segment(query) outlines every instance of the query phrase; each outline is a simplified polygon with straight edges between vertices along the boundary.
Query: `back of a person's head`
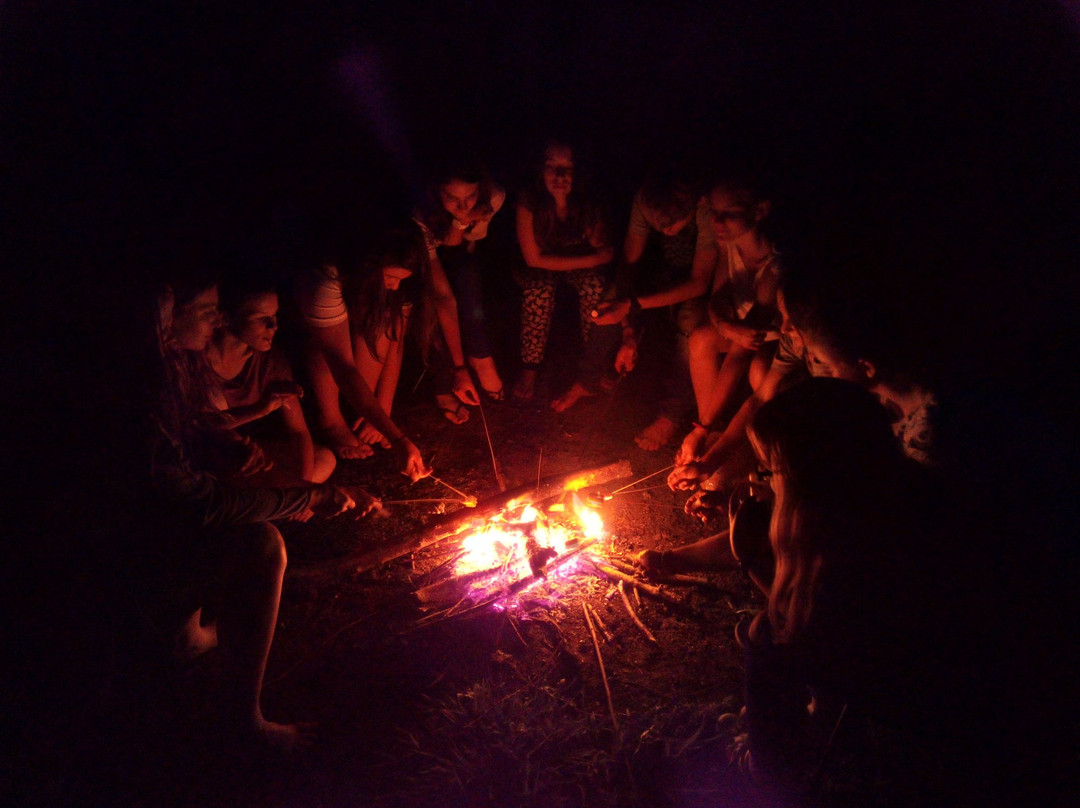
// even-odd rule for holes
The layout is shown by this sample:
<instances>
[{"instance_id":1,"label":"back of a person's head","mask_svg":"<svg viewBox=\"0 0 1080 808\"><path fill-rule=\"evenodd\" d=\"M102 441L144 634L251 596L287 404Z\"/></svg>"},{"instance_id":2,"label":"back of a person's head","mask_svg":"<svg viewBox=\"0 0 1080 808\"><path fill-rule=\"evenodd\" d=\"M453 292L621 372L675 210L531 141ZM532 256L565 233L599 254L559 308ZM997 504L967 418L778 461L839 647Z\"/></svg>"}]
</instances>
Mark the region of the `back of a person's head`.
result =
<instances>
[{"instance_id":1,"label":"back of a person's head","mask_svg":"<svg viewBox=\"0 0 1080 808\"><path fill-rule=\"evenodd\" d=\"M228 316L235 315L239 312L243 305L255 297L267 294L276 294L278 290L274 280L268 272L261 272L256 269L248 268L237 268L223 276L219 285L219 308L222 314Z\"/></svg>"},{"instance_id":2,"label":"back of a person's head","mask_svg":"<svg viewBox=\"0 0 1080 808\"><path fill-rule=\"evenodd\" d=\"M831 378L812 378L784 391L760 407L753 419L750 431L763 450L780 465L788 483L804 496L832 496L845 487L853 492L875 487L886 478L895 476L904 463L902 451L891 429L889 414L876 397L853 383Z\"/></svg>"},{"instance_id":3,"label":"back of a person's head","mask_svg":"<svg viewBox=\"0 0 1080 808\"><path fill-rule=\"evenodd\" d=\"M927 345L929 329L917 302L935 294L933 287L908 288L919 274L913 271L921 258L908 247L898 245L871 223L860 226L821 226L816 232L806 233L784 245L781 290L794 327L831 346L833 351L848 361L867 360L874 365L879 380L902 386L917 383L934 390L939 373L932 346Z\"/></svg>"},{"instance_id":4,"label":"back of a person's head","mask_svg":"<svg viewBox=\"0 0 1080 808\"><path fill-rule=\"evenodd\" d=\"M655 222L662 229L684 220L694 213L700 193L675 165L666 163L651 170L642 185L640 191L641 204L652 216Z\"/></svg>"}]
</instances>

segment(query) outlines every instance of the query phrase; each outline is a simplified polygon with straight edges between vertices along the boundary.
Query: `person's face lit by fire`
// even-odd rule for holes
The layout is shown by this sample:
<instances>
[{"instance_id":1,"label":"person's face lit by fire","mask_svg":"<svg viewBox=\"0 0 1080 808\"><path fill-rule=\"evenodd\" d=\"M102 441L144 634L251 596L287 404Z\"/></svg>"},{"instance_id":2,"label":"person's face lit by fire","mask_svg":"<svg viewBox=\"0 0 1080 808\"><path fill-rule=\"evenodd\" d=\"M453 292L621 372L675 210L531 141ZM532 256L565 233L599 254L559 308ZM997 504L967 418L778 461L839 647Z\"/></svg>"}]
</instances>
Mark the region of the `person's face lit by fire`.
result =
<instances>
[{"instance_id":1,"label":"person's face lit by fire","mask_svg":"<svg viewBox=\"0 0 1080 808\"><path fill-rule=\"evenodd\" d=\"M707 193L706 200L712 215L714 232L718 240L728 243L734 242L755 230L758 223L764 218L768 211L768 203L763 202L753 203L748 193L729 189L720 186Z\"/></svg>"},{"instance_id":2,"label":"person's face lit by fire","mask_svg":"<svg viewBox=\"0 0 1080 808\"><path fill-rule=\"evenodd\" d=\"M278 327L278 297L276 293L268 292L252 296L243 303L236 315L236 322L230 322L229 326L237 338L256 351L264 352L270 350Z\"/></svg>"},{"instance_id":3,"label":"person's face lit by fire","mask_svg":"<svg viewBox=\"0 0 1080 808\"><path fill-rule=\"evenodd\" d=\"M479 195L479 183L468 183L458 179L453 179L447 183L439 187L440 200L444 209L459 221L464 221L476 205Z\"/></svg>"},{"instance_id":4,"label":"person's face lit by fire","mask_svg":"<svg viewBox=\"0 0 1080 808\"><path fill-rule=\"evenodd\" d=\"M202 351L206 348L220 320L218 308L218 291L216 285L201 292L186 304L173 309L171 333L175 346L183 350Z\"/></svg>"},{"instance_id":5,"label":"person's face lit by fire","mask_svg":"<svg viewBox=\"0 0 1080 808\"><path fill-rule=\"evenodd\" d=\"M545 150L544 159L543 175L545 187L550 194L557 199L565 199L570 193L572 189L574 168L573 154L571 148L560 145L552 145Z\"/></svg>"},{"instance_id":6,"label":"person's face lit by fire","mask_svg":"<svg viewBox=\"0 0 1080 808\"><path fill-rule=\"evenodd\" d=\"M389 291L397 291L400 287L401 283L412 276L412 271L406 268L397 266L389 266L383 268L382 273L383 274L384 288Z\"/></svg>"},{"instance_id":7,"label":"person's face lit by fire","mask_svg":"<svg viewBox=\"0 0 1080 808\"><path fill-rule=\"evenodd\" d=\"M800 332L807 349L822 375L853 382L870 389L873 385L873 374L868 364L862 360L851 358L839 350L826 338L811 329Z\"/></svg>"}]
</instances>

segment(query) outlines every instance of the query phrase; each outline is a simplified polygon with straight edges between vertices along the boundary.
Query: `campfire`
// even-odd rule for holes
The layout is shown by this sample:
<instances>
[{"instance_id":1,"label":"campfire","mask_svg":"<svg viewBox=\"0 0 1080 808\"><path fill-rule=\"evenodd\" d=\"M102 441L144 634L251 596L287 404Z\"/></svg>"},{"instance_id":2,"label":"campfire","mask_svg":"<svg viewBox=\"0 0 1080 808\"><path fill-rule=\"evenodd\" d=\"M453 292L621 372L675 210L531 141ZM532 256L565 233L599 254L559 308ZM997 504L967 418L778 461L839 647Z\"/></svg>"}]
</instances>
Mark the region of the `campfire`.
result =
<instances>
[{"instance_id":1,"label":"campfire","mask_svg":"<svg viewBox=\"0 0 1080 808\"><path fill-rule=\"evenodd\" d=\"M584 503L576 492L567 492L563 497L547 504L513 502L461 535L449 559L427 575L427 580L438 579L417 590L417 596L427 608L465 608L480 604L504 605L509 598L550 577L564 577L574 574L586 551L594 548L605 536L602 518L597 510Z\"/></svg>"}]
</instances>

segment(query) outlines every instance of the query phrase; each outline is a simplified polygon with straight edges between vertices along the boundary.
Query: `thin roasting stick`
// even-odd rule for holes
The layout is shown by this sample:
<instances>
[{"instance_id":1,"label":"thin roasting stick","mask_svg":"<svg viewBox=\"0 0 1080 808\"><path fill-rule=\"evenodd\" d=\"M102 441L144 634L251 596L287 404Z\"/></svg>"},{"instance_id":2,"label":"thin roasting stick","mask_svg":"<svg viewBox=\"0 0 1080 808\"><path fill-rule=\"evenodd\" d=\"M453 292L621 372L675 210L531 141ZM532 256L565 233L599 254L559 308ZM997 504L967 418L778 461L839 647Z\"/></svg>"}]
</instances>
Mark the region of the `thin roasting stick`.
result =
<instances>
[{"instance_id":1,"label":"thin roasting stick","mask_svg":"<svg viewBox=\"0 0 1080 808\"><path fill-rule=\"evenodd\" d=\"M466 500L475 500L475 498L467 495L434 475L429 475L431 479L437 483L442 485L453 491Z\"/></svg>"},{"instance_id":2,"label":"thin roasting stick","mask_svg":"<svg viewBox=\"0 0 1080 808\"><path fill-rule=\"evenodd\" d=\"M612 492L612 496L657 475L675 468L675 463L647 475L635 481Z\"/></svg>"},{"instance_id":3,"label":"thin roasting stick","mask_svg":"<svg viewBox=\"0 0 1080 808\"><path fill-rule=\"evenodd\" d=\"M634 609L626 592L626 582L620 581L618 587L622 600L627 612L635 624L649 641L655 645L659 645L657 639L648 628L640 619Z\"/></svg>"},{"instance_id":4,"label":"thin roasting stick","mask_svg":"<svg viewBox=\"0 0 1080 808\"><path fill-rule=\"evenodd\" d=\"M669 487L666 482L659 485L650 486L642 488L637 488L631 491L627 491L619 490L619 495L633 494L648 491L660 489Z\"/></svg>"},{"instance_id":5,"label":"thin roasting stick","mask_svg":"<svg viewBox=\"0 0 1080 808\"><path fill-rule=\"evenodd\" d=\"M478 407L481 415L483 427L489 448L495 477L496 481L501 493L505 493L507 489L505 481L499 469L496 459L483 405L482 402L478 402Z\"/></svg>"},{"instance_id":6,"label":"thin roasting stick","mask_svg":"<svg viewBox=\"0 0 1080 808\"><path fill-rule=\"evenodd\" d=\"M586 623L589 629L601 674L609 710L615 732L619 733L619 726L613 703L611 692L597 636L596 629L590 616L586 603L582 601L582 607Z\"/></svg>"},{"instance_id":7,"label":"thin roasting stick","mask_svg":"<svg viewBox=\"0 0 1080 808\"><path fill-rule=\"evenodd\" d=\"M465 500L454 498L419 498L415 499L389 500L381 500L381 504L386 505L401 505L419 503L460 503L465 504L472 500Z\"/></svg>"}]
</instances>

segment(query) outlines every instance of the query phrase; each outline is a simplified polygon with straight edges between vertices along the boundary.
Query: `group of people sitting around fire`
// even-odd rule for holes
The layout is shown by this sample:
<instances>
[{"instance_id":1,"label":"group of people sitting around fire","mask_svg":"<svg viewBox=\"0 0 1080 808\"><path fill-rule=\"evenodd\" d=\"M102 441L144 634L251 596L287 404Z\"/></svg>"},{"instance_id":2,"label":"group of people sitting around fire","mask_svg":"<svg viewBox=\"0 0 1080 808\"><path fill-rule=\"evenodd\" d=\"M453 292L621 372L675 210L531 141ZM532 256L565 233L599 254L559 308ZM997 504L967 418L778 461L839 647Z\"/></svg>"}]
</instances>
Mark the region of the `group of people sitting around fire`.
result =
<instances>
[{"instance_id":1,"label":"group of people sitting around fire","mask_svg":"<svg viewBox=\"0 0 1080 808\"><path fill-rule=\"evenodd\" d=\"M745 651L751 774L782 797L806 789L815 760L805 740L835 727L843 711L869 710L891 726L918 731L924 708L956 684L928 661L950 643L938 610L946 599L926 595L961 590L954 516L933 481L952 470L933 432L938 404L932 383L909 362L860 282L890 263L876 255L779 248L768 232L772 203L761 183L738 165L701 180L666 167L650 173L634 196L621 251L602 205L589 193L573 146L551 141L543 151L532 186L520 191L513 210L520 256L513 274L520 291L520 366L511 386L492 349L481 242L506 202L506 193L479 163L457 163L435 178L411 217L355 248L340 247L321 264L298 268L286 294L261 276L178 274L160 288L155 315L160 374L153 423L153 486L160 538L145 548L143 581L179 657L190 658L219 643L224 652L231 725L240 735L289 749L302 740L308 728L266 721L259 706L263 674L274 631L286 558L278 521L381 512L380 502L359 489L330 484L336 466L389 449L400 472L415 480L432 473L426 458L392 416L408 336L420 346L434 380L436 405L454 425L468 420L470 405L536 397L561 279L576 292L581 349L572 386L549 403L558 412L602 392L635 367L643 339L669 345L662 396L636 443L644 450L674 449L669 486L691 492L686 511L695 516L726 519L730 529L691 545L639 556L644 571L657 575L742 566L765 595L767 606L736 632ZM275 338L282 320L296 327L293 367Z\"/></svg>"}]
</instances>

